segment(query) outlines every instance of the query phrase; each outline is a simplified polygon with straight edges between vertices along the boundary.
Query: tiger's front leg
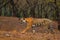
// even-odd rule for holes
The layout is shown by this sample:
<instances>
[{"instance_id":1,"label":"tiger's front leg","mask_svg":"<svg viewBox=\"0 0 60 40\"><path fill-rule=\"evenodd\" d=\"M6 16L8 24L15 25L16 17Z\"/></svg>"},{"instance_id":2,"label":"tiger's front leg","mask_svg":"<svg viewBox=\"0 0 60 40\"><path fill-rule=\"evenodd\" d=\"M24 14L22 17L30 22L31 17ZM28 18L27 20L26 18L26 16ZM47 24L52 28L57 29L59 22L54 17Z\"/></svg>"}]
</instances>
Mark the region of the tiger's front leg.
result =
<instances>
[{"instance_id":1,"label":"tiger's front leg","mask_svg":"<svg viewBox=\"0 0 60 40\"><path fill-rule=\"evenodd\" d=\"M32 26L32 24L30 23L28 23L27 26L21 33L24 33L29 30Z\"/></svg>"}]
</instances>

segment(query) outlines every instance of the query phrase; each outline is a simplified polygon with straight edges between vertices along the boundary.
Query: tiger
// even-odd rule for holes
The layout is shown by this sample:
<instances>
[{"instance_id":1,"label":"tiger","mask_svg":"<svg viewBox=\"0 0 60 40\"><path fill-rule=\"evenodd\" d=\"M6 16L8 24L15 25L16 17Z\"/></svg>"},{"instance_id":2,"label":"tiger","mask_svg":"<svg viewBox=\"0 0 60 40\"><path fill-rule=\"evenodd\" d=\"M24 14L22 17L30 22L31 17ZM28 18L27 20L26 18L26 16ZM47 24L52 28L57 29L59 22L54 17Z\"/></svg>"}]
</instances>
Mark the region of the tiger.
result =
<instances>
[{"instance_id":1,"label":"tiger","mask_svg":"<svg viewBox=\"0 0 60 40\"><path fill-rule=\"evenodd\" d=\"M24 23L28 22L27 23L27 24L26 28L20 33L24 33L31 28L34 23L36 27L36 24L42 24L44 27L45 28L47 29L49 25L53 23L53 20L52 20L45 18L34 18L30 17L28 18L22 18L21 22L22 21Z\"/></svg>"}]
</instances>

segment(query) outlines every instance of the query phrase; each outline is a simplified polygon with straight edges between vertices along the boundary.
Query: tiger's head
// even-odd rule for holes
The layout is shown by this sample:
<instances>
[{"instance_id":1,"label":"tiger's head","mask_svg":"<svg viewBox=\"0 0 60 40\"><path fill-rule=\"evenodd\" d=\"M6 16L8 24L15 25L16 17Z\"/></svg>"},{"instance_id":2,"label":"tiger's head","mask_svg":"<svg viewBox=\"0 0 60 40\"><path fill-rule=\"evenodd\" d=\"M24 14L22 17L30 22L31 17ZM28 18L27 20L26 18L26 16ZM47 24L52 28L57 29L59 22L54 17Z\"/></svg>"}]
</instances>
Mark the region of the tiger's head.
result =
<instances>
[{"instance_id":1,"label":"tiger's head","mask_svg":"<svg viewBox=\"0 0 60 40\"><path fill-rule=\"evenodd\" d=\"M20 23L26 23L27 21L26 22L25 18L21 18L20 21Z\"/></svg>"}]
</instances>

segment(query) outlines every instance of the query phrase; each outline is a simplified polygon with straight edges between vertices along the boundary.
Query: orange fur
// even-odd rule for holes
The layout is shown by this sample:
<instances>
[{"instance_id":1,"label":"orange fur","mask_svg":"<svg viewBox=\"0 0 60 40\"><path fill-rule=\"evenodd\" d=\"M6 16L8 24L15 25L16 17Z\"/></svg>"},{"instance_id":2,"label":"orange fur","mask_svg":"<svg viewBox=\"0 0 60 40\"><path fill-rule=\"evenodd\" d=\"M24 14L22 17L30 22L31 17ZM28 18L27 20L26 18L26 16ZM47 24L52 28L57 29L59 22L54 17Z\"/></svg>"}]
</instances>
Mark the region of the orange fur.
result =
<instances>
[{"instance_id":1,"label":"orange fur","mask_svg":"<svg viewBox=\"0 0 60 40\"><path fill-rule=\"evenodd\" d=\"M37 23L44 23L42 24L46 26L43 28L47 28L48 25L53 22L52 20L44 18L40 19L36 18L29 17L31 18L25 18L25 19L27 22L27 27L20 33L24 33L31 28L34 23L36 24Z\"/></svg>"}]
</instances>

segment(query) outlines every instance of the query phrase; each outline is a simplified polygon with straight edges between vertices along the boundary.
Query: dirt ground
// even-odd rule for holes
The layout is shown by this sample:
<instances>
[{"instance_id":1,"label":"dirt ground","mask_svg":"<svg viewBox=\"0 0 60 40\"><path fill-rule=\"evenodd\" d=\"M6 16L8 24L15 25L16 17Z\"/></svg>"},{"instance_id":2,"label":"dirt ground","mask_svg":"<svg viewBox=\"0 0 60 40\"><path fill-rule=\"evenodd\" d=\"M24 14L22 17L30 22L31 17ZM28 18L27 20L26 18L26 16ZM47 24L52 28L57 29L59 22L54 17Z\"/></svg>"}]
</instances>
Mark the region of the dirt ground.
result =
<instances>
[{"instance_id":1,"label":"dirt ground","mask_svg":"<svg viewBox=\"0 0 60 40\"><path fill-rule=\"evenodd\" d=\"M32 29L27 32L24 34L19 33L26 27L24 27L21 25L20 24L19 19L15 17L0 17L0 40L60 40L60 32L57 30L55 30L55 32L53 34L49 32L49 33L38 32L34 33L30 32L32 31Z\"/></svg>"},{"instance_id":2,"label":"dirt ground","mask_svg":"<svg viewBox=\"0 0 60 40\"><path fill-rule=\"evenodd\" d=\"M27 33L23 34L19 33L14 32L16 33L11 32L8 37L7 33L6 35L5 33L7 32L1 32L0 35L0 40L60 40L60 33L53 33L55 34L47 33L49 34L45 33L34 33L36 34L31 33Z\"/></svg>"}]
</instances>

